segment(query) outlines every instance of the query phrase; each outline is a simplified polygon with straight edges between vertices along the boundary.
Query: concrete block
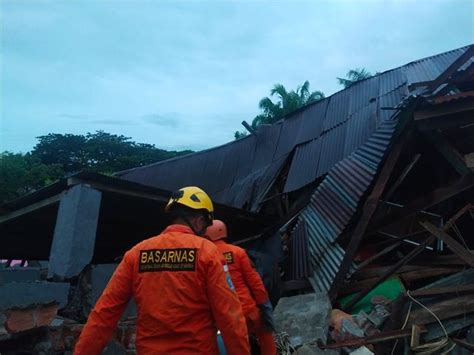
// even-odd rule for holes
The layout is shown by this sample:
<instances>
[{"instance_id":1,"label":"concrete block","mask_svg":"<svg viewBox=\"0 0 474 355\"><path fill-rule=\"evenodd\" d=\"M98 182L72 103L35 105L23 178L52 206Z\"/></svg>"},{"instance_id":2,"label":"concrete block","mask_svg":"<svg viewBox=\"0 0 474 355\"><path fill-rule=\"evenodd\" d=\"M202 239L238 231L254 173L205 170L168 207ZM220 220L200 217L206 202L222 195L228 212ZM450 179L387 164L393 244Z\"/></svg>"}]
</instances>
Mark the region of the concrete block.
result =
<instances>
[{"instance_id":1,"label":"concrete block","mask_svg":"<svg viewBox=\"0 0 474 355\"><path fill-rule=\"evenodd\" d=\"M40 279L41 271L41 267L11 267L7 268L0 268L0 284L5 284L11 282L39 281Z\"/></svg>"},{"instance_id":2,"label":"concrete block","mask_svg":"<svg viewBox=\"0 0 474 355\"><path fill-rule=\"evenodd\" d=\"M318 340L322 340L325 343L327 339L327 334L331 311L331 306L330 301L326 293L312 293L308 294L281 298L276 307L274 313L275 324L278 332L286 331L289 335L291 344L297 346L309 343L314 343Z\"/></svg>"},{"instance_id":3,"label":"concrete block","mask_svg":"<svg viewBox=\"0 0 474 355\"><path fill-rule=\"evenodd\" d=\"M56 277L60 279L70 278L76 276L83 270L85 266L91 262L93 256L101 201L101 192L84 185L76 185L68 190L67 192L61 199L55 227L53 240L50 252L48 268L48 277L52 278Z\"/></svg>"},{"instance_id":4,"label":"concrete block","mask_svg":"<svg viewBox=\"0 0 474 355\"><path fill-rule=\"evenodd\" d=\"M32 305L58 303L60 309L66 305L68 300L69 287L70 287L69 283L65 283L45 282L14 282L0 285L0 309L21 308L27 308Z\"/></svg>"}]
</instances>

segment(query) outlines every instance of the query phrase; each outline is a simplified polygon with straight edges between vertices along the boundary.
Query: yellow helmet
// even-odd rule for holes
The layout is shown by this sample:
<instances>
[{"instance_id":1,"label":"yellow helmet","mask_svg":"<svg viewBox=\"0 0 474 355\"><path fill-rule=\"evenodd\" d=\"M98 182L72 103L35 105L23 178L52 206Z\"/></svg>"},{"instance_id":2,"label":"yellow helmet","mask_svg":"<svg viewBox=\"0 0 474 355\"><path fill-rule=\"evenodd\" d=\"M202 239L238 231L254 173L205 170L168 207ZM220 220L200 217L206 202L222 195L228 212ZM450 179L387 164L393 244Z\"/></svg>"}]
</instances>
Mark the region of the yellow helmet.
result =
<instances>
[{"instance_id":1,"label":"yellow helmet","mask_svg":"<svg viewBox=\"0 0 474 355\"><path fill-rule=\"evenodd\" d=\"M165 208L165 211L168 212L174 204L178 204L183 205L192 209L201 210L206 210L208 213L209 223L212 223L213 219L213 215L214 209L212 201L205 191L204 191L198 187L192 186L184 187L180 189L173 193L170 199Z\"/></svg>"}]
</instances>

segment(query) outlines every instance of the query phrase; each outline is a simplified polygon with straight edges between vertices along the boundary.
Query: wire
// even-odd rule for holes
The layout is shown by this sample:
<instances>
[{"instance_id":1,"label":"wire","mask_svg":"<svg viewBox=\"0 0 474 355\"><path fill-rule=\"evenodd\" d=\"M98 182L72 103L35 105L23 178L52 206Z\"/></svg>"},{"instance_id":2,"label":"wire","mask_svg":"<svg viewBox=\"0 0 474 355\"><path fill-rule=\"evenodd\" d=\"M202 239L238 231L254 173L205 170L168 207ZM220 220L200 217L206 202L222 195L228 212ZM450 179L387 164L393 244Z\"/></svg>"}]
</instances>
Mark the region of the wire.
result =
<instances>
[{"instance_id":1,"label":"wire","mask_svg":"<svg viewBox=\"0 0 474 355\"><path fill-rule=\"evenodd\" d=\"M411 295L409 290L407 290L407 295L411 300L424 309L430 313L437 321L445 334L444 338L438 341L424 344L416 347L412 347L412 350L419 355L426 355L436 353L440 351L448 345L449 345L450 341L448 334L444 326L441 321L436 315L436 314L427 307L417 300ZM454 343L447 349L439 354L447 354L455 348L456 344Z\"/></svg>"}]
</instances>

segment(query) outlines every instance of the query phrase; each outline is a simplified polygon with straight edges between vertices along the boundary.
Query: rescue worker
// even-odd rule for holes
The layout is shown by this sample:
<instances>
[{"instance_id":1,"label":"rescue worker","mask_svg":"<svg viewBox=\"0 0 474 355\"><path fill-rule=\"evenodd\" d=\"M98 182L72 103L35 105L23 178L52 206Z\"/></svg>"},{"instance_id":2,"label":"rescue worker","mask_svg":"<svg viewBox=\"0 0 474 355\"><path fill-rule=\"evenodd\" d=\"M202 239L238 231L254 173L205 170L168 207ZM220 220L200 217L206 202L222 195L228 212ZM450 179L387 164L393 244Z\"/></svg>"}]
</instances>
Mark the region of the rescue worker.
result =
<instances>
[{"instance_id":1,"label":"rescue worker","mask_svg":"<svg viewBox=\"0 0 474 355\"><path fill-rule=\"evenodd\" d=\"M228 354L250 354L247 329L241 306L222 256L214 244L201 237L213 220L213 203L205 192L197 187L185 187L174 193L166 206L165 211L171 214L172 222L161 234L141 242L128 251L117 268L90 315L75 348L75 354L100 354L112 335L119 319L132 296L138 307L136 346L138 354L217 354L218 350L216 337L217 329L221 331Z\"/></svg>"},{"instance_id":2,"label":"rescue worker","mask_svg":"<svg viewBox=\"0 0 474 355\"><path fill-rule=\"evenodd\" d=\"M276 355L276 350L273 335L274 328L273 317L273 309L266 290L260 276L252 265L252 263L245 250L237 246L229 244L224 240L227 238L227 228L223 221L218 220L214 220L212 225L208 227L205 236L209 239L214 242L217 247L223 255L228 265L232 281L235 287L240 300L247 323L248 331L258 338L261 355Z\"/></svg>"}]
</instances>

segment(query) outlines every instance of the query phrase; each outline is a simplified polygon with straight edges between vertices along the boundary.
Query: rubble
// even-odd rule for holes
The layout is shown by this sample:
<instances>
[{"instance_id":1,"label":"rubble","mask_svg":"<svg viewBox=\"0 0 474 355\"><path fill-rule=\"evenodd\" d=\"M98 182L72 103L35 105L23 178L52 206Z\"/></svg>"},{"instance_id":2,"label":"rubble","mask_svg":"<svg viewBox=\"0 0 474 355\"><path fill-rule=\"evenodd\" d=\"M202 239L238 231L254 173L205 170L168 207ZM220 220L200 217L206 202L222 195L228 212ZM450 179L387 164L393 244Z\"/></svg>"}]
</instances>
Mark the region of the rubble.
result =
<instances>
[{"instance_id":1,"label":"rubble","mask_svg":"<svg viewBox=\"0 0 474 355\"><path fill-rule=\"evenodd\" d=\"M299 346L308 343L315 343L318 341L326 342L331 310L331 305L327 294L321 293L312 293L308 294L290 297L284 297L280 299L274 311L274 318L277 331L284 331L288 333L292 346Z\"/></svg>"}]
</instances>

